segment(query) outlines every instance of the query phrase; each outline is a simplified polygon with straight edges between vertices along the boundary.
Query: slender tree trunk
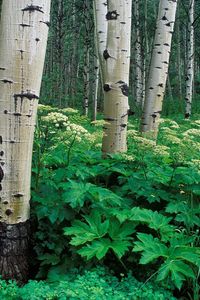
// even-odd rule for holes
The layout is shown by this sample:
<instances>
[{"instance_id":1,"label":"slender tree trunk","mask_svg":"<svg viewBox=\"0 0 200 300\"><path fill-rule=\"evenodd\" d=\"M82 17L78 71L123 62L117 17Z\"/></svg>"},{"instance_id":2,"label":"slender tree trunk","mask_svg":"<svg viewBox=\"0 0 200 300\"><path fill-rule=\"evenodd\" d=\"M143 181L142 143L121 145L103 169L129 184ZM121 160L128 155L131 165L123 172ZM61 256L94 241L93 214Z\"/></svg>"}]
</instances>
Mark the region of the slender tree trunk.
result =
<instances>
[{"instance_id":1,"label":"slender tree trunk","mask_svg":"<svg viewBox=\"0 0 200 300\"><path fill-rule=\"evenodd\" d=\"M128 111L129 110L128 99L129 72L130 62L130 47L131 25L131 15L132 1L114 0L108 0L108 11L106 17L108 23L107 46L103 53L103 57L105 61L105 71L102 72L105 74L104 81L104 119L106 122L104 129L102 148L103 155L106 155L107 153L124 152L127 150L126 136L127 131Z\"/></svg>"},{"instance_id":2,"label":"slender tree trunk","mask_svg":"<svg viewBox=\"0 0 200 300\"><path fill-rule=\"evenodd\" d=\"M94 86L93 103L93 111L92 120L95 121L97 116L97 110L98 98L99 82L99 73L100 75L99 68L99 59L97 53L94 58L95 62L94 68L95 66L95 73L94 71L95 76L94 81Z\"/></svg>"},{"instance_id":3,"label":"slender tree trunk","mask_svg":"<svg viewBox=\"0 0 200 300\"><path fill-rule=\"evenodd\" d=\"M90 6L89 4L89 0L84 0L84 10L85 30L85 34L84 53L84 69L83 73L84 85L84 96L83 103L84 113L86 117L88 114L89 103L90 87L90 19L89 10Z\"/></svg>"},{"instance_id":4,"label":"slender tree trunk","mask_svg":"<svg viewBox=\"0 0 200 300\"><path fill-rule=\"evenodd\" d=\"M194 72L194 24L193 26L194 20L194 0L190 0L189 7L189 15L188 34L188 44L187 42L188 48L187 62L186 79L186 95L185 99L186 101L185 118L190 118L191 114L191 109L193 92Z\"/></svg>"},{"instance_id":5,"label":"slender tree trunk","mask_svg":"<svg viewBox=\"0 0 200 300\"><path fill-rule=\"evenodd\" d=\"M100 80L102 84L103 78L103 72L102 67L105 62L103 58L103 53L106 48L107 34L107 22L106 18L107 10L107 0L93 0L93 6L94 18L95 30L94 34L95 38L95 46L96 50L95 65L95 86L93 104L93 120L96 120L98 99L99 84Z\"/></svg>"},{"instance_id":6,"label":"slender tree trunk","mask_svg":"<svg viewBox=\"0 0 200 300\"><path fill-rule=\"evenodd\" d=\"M139 1L137 0L135 0L134 5L134 15L135 23L135 37L136 35L135 42L135 96L136 104L141 107L142 107L143 89L143 76L142 71L143 67L142 56L141 43L140 28L140 24L139 5Z\"/></svg>"},{"instance_id":7,"label":"slender tree trunk","mask_svg":"<svg viewBox=\"0 0 200 300\"><path fill-rule=\"evenodd\" d=\"M107 41L107 37L108 23L106 18L107 12L107 0L93 0L94 16L95 24L95 28L96 44L98 55L99 56L100 70L101 82L105 81L104 80L105 74L104 75L106 62L103 56L104 50L106 49Z\"/></svg>"},{"instance_id":8,"label":"slender tree trunk","mask_svg":"<svg viewBox=\"0 0 200 300\"><path fill-rule=\"evenodd\" d=\"M162 110L162 105L165 89L168 72L169 59L170 55L171 47L171 42L175 19L177 3L177 1L171 0L160 0L157 21L154 43L147 85L146 88L144 109L142 118L141 127L141 132L151 132L156 139L158 128L160 115Z\"/></svg>"},{"instance_id":9,"label":"slender tree trunk","mask_svg":"<svg viewBox=\"0 0 200 300\"><path fill-rule=\"evenodd\" d=\"M89 66L90 58L90 53L89 48L88 46L85 50L84 70L83 74L84 80L84 112L85 116L88 116L89 100L89 96L90 92L89 88L90 80L90 70Z\"/></svg>"},{"instance_id":10,"label":"slender tree trunk","mask_svg":"<svg viewBox=\"0 0 200 300\"><path fill-rule=\"evenodd\" d=\"M178 83L179 95L179 99L181 102L183 97L182 86L182 68L181 51L181 44L180 27L180 3L179 1L178 7L177 14L178 12L177 25L177 41L178 39L177 46L177 61L178 77Z\"/></svg>"},{"instance_id":11,"label":"slender tree trunk","mask_svg":"<svg viewBox=\"0 0 200 300\"><path fill-rule=\"evenodd\" d=\"M30 4L30 0L4 0L2 7L2 14L0 30L0 274L3 278L8 279L14 278L19 281L23 281L27 279L28 271L28 255L29 221L30 182L31 174L32 146L36 115L46 48L49 19L50 0L33 0Z\"/></svg>"}]
</instances>

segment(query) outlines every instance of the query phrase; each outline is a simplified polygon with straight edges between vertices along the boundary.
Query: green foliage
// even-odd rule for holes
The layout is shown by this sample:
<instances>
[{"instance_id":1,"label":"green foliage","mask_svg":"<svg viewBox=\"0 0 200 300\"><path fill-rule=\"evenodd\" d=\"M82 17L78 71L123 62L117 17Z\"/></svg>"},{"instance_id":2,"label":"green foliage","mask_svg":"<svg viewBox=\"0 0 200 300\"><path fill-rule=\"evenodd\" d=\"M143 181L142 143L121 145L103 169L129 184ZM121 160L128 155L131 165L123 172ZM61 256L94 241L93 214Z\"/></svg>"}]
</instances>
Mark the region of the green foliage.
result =
<instances>
[{"instance_id":1,"label":"green foliage","mask_svg":"<svg viewBox=\"0 0 200 300\"><path fill-rule=\"evenodd\" d=\"M200 258L198 253L198 249L189 247L188 245L182 245L180 240L176 239L171 241L170 246L168 246L160 241L158 238L153 238L153 236L149 234L142 233L138 233L137 237L139 241L135 242L134 252L142 252L142 256L140 260L140 264L146 264L155 260L161 257L164 259L164 263L160 267L157 272L158 274L157 279L160 281L166 280L165 279L170 276L176 287L180 289L183 283L186 278L190 278L195 279L196 276L193 267L196 265L198 269L200 266Z\"/></svg>"},{"instance_id":2,"label":"green foliage","mask_svg":"<svg viewBox=\"0 0 200 300\"><path fill-rule=\"evenodd\" d=\"M112 218L102 221L102 217L97 210L91 212L91 216L83 216L88 224L80 221L73 221L73 226L68 228L64 228L65 235L74 235L70 243L75 246L78 246L87 243L86 246L82 247L78 252L81 256L86 257L90 259L96 256L98 259L102 259L105 256L109 249L112 249L115 254L120 258L121 258L131 245L130 240L130 236L135 230L134 226L128 223L121 224L116 218ZM107 238L104 237L107 236Z\"/></svg>"},{"instance_id":3,"label":"green foliage","mask_svg":"<svg viewBox=\"0 0 200 300\"><path fill-rule=\"evenodd\" d=\"M154 141L138 135L134 124L129 124L129 153L111 155L103 160L97 146L101 140L101 127L87 125L87 135L81 135L81 143L68 136L70 143L66 142L65 126L56 127L51 123L52 129L46 119L40 119L40 126L43 130L43 135L39 133L35 142L35 147L33 165L33 184L32 200L35 216L38 223L35 238L36 244L35 248L40 265L39 277L51 276L56 269L62 278L66 269L83 266L90 267L99 261L114 269L118 274L121 270L138 269L137 275L140 280L148 280L152 277L179 289L185 285L198 295L198 275L200 254L199 243L200 206L199 201L200 166L199 157L199 120L174 122L168 119L162 122L157 146Z\"/></svg>"},{"instance_id":4,"label":"green foliage","mask_svg":"<svg viewBox=\"0 0 200 300\"><path fill-rule=\"evenodd\" d=\"M85 271L84 274L78 274L75 269L73 273L68 272L65 276L65 280L55 281L52 273L51 282L38 281L31 281L22 288L18 288L16 284L12 282L6 283L0 280L0 298L6 300L50 300L61 300L71 299L89 300L87 299L96 300L102 299L119 300L131 299L136 300L144 299L151 300L153 299L158 300L173 300L177 299L170 293L170 291L163 288L152 282L144 284L138 281L129 273L127 277L124 277L124 274L121 274L121 280L120 280L102 268L98 268L90 271Z\"/></svg>"}]
</instances>

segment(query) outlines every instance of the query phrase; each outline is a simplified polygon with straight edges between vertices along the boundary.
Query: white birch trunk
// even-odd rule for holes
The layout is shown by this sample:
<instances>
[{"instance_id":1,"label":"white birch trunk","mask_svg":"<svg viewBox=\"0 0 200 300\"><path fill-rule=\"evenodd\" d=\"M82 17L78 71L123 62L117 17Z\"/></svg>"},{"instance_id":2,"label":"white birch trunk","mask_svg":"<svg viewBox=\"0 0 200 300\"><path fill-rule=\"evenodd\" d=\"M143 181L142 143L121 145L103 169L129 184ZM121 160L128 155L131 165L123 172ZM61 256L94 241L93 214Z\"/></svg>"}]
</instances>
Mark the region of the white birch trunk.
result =
<instances>
[{"instance_id":1,"label":"white birch trunk","mask_svg":"<svg viewBox=\"0 0 200 300\"><path fill-rule=\"evenodd\" d=\"M135 24L135 37L136 35L135 44L135 96L136 104L141 107L142 107L143 97L143 75L142 68L143 70L142 56L141 45L140 30L140 26L139 5L139 1L137 0L135 0L134 4Z\"/></svg>"},{"instance_id":2,"label":"white birch trunk","mask_svg":"<svg viewBox=\"0 0 200 300\"><path fill-rule=\"evenodd\" d=\"M107 0L93 0L94 17L95 25L96 45L99 58L100 68L100 73L102 83L105 76L103 73L105 70L105 61L103 57L104 50L106 49L107 41L107 37L108 23L106 19L107 9Z\"/></svg>"},{"instance_id":3,"label":"white birch trunk","mask_svg":"<svg viewBox=\"0 0 200 300\"><path fill-rule=\"evenodd\" d=\"M88 44L87 46L85 55L84 70L83 76L84 78L84 115L87 116L88 116L89 102L90 82L90 70L89 66L90 60L90 50Z\"/></svg>"},{"instance_id":4,"label":"white birch trunk","mask_svg":"<svg viewBox=\"0 0 200 300\"><path fill-rule=\"evenodd\" d=\"M96 53L94 60L95 58L95 72L94 87L93 104L93 113L92 120L95 121L97 116L97 112L98 98L99 81L99 73L100 75L99 68L100 68L99 63L99 59L97 54Z\"/></svg>"},{"instance_id":5,"label":"white birch trunk","mask_svg":"<svg viewBox=\"0 0 200 300\"><path fill-rule=\"evenodd\" d=\"M26 228L25 224L29 217L30 185L31 172L32 150L34 130L40 88L45 55L49 20L50 0L34 0L30 2L29 0L4 0L2 7L2 14L0 30L0 248L0 270L2 276L6 278L16 277L20 280L25 276L26 270L22 270L26 264L23 256L26 251L26 244L21 244L27 236L22 238L20 235L20 227ZM19 243L12 241L12 237L21 239ZM5 232L9 232L10 240L5 239ZM22 248L19 255L20 244ZM4 256L8 255L8 261Z\"/></svg>"},{"instance_id":6,"label":"white birch trunk","mask_svg":"<svg viewBox=\"0 0 200 300\"><path fill-rule=\"evenodd\" d=\"M124 152L127 150L126 135L127 131L128 111L129 107L128 102L129 69L130 63L130 46L131 24L131 16L132 0L128 1L118 0L109 0L108 5L108 10L106 17L108 24L107 43L106 48L103 53L105 69L104 74L104 116L105 122L102 149L103 154L119 152Z\"/></svg>"},{"instance_id":7,"label":"white birch trunk","mask_svg":"<svg viewBox=\"0 0 200 300\"><path fill-rule=\"evenodd\" d=\"M84 112L85 116L88 116L89 105L90 87L90 42L89 37L90 33L89 29L90 23L89 8L90 8L89 4L89 0L84 0L84 12L85 26L85 30L84 55L84 70L83 74L84 84L84 99L83 104Z\"/></svg>"},{"instance_id":8,"label":"white birch trunk","mask_svg":"<svg viewBox=\"0 0 200 300\"><path fill-rule=\"evenodd\" d=\"M146 89L145 97L145 101L141 125L141 132L151 132L156 139L157 134L160 116L162 110L162 106L168 72L169 61L171 48L171 43L174 26L177 4L177 0L160 0L155 34L154 43L150 67Z\"/></svg>"},{"instance_id":9,"label":"white birch trunk","mask_svg":"<svg viewBox=\"0 0 200 300\"><path fill-rule=\"evenodd\" d=\"M194 20L194 5L195 1L194 0L190 0L189 7L189 15L188 34L188 42L187 44L188 48L187 61L186 80L186 95L185 99L186 101L185 118L190 118L191 114L192 99L193 93L194 72L194 24L193 26Z\"/></svg>"}]
</instances>

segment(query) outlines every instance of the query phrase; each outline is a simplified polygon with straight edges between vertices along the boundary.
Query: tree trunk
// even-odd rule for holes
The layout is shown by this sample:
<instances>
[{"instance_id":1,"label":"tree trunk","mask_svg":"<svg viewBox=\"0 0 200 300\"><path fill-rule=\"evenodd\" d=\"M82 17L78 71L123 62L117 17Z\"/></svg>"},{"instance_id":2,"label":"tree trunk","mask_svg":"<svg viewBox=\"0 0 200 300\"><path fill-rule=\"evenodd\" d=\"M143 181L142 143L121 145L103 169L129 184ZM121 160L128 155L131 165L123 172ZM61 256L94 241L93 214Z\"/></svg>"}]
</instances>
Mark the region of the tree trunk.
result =
<instances>
[{"instance_id":1,"label":"tree trunk","mask_svg":"<svg viewBox=\"0 0 200 300\"><path fill-rule=\"evenodd\" d=\"M171 42L175 19L177 3L177 1L171 0L160 0L157 21L154 43L150 67L146 89L144 109L142 118L141 127L141 132L150 132L156 139L157 135L160 115L162 110L162 105L165 89L168 72L168 68L171 48Z\"/></svg>"},{"instance_id":2,"label":"tree trunk","mask_svg":"<svg viewBox=\"0 0 200 300\"><path fill-rule=\"evenodd\" d=\"M177 42L178 40L177 47L177 61L178 79L178 84L179 98L179 102L181 102L183 98L182 85L182 71L183 73L182 67L181 50L181 43L180 26L180 3L179 1L178 7L177 14L178 12L177 21Z\"/></svg>"},{"instance_id":3,"label":"tree trunk","mask_svg":"<svg viewBox=\"0 0 200 300\"><path fill-rule=\"evenodd\" d=\"M90 89L90 21L89 8L90 10L89 0L84 0L84 9L85 33L84 52L84 68L83 72L84 86L84 91L83 89L84 97L83 101L84 115L87 116L88 116L89 103Z\"/></svg>"},{"instance_id":4,"label":"tree trunk","mask_svg":"<svg viewBox=\"0 0 200 300\"><path fill-rule=\"evenodd\" d=\"M94 81L93 98L93 107L92 120L95 121L97 116L97 110L98 98L99 82L99 59L97 53L96 54L94 58L95 62L94 63L94 69L95 67L94 74L95 76Z\"/></svg>"},{"instance_id":5,"label":"tree trunk","mask_svg":"<svg viewBox=\"0 0 200 300\"><path fill-rule=\"evenodd\" d=\"M100 66L100 72L101 80L103 83L105 75L104 73L105 69L105 64L106 64L105 60L103 56L104 50L106 49L107 41L107 37L108 23L106 18L107 12L107 0L94 0L93 3L94 15L95 25L95 29L96 45L99 58Z\"/></svg>"},{"instance_id":6,"label":"tree trunk","mask_svg":"<svg viewBox=\"0 0 200 300\"><path fill-rule=\"evenodd\" d=\"M103 53L106 48L107 34L107 22L106 18L107 10L107 0L93 0L93 6L94 18L95 30L94 34L95 40L95 46L96 52L95 50L96 55L95 60L95 86L93 104L93 120L96 120L97 111L97 107L99 84L100 81L103 82L103 64L105 64L105 62L103 58Z\"/></svg>"},{"instance_id":7,"label":"tree trunk","mask_svg":"<svg viewBox=\"0 0 200 300\"><path fill-rule=\"evenodd\" d=\"M106 50L105 48L103 54L104 63L102 67L104 76L103 78L104 96L104 119L106 123L104 127L103 143L102 148L103 155L106 155L107 153L124 152L127 150L126 136L127 131L128 111L129 107L128 102L129 69L130 63L130 46L131 24L131 15L132 1L112 0L108 0L108 10L106 17L108 25L107 40Z\"/></svg>"},{"instance_id":8,"label":"tree trunk","mask_svg":"<svg viewBox=\"0 0 200 300\"><path fill-rule=\"evenodd\" d=\"M189 15L188 34L188 44L187 42L188 48L187 61L186 80L186 98L185 96L186 104L185 117L186 119L190 118L191 114L191 110L193 91L194 71L194 24L193 26L194 20L194 0L190 0L189 7Z\"/></svg>"},{"instance_id":9,"label":"tree trunk","mask_svg":"<svg viewBox=\"0 0 200 300\"><path fill-rule=\"evenodd\" d=\"M140 25L139 6L139 1L137 0L135 0L134 5L134 11L135 27L134 25L135 33L135 58L135 99L137 106L142 107L143 103L143 75L142 69L143 69L142 55L141 44L140 29Z\"/></svg>"},{"instance_id":10,"label":"tree trunk","mask_svg":"<svg viewBox=\"0 0 200 300\"><path fill-rule=\"evenodd\" d=\"M29 215L30 188L32 149L36 115L46 48L49 20L50 0L33 0L30 5L30 0L4 0L2 7L2 14L0 30L0 140L0 250L0 273L4 279L16 279L20 281L26 280L28 275L28 263Z\"/></svg>"}]
</instances>

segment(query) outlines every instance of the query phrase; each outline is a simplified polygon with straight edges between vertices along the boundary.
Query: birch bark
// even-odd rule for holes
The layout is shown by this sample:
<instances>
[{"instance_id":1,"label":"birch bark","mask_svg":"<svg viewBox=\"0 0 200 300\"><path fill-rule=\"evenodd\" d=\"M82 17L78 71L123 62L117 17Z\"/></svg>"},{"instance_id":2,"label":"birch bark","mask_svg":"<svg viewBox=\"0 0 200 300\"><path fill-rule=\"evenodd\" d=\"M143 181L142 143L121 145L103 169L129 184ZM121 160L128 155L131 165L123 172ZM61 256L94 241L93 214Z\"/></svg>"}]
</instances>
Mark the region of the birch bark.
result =
<instances>
[{"instance_id":1,"label":"birch bark","mask_svg":"<svg viewBox=\"0 0 200 300\"><path fill-rule=\"evenodd\" d=\"M106 16L108 25L107 38L107 43L103 53L104 62L103 65L103 77L104 99L104 119L106 123L104 127L104 132L102 146L103 155L106 155L107 153L124 152L127 150L126 137L127 130L128 112L129 107L128 102L129 69L130 63L130 46L131 24L131 16L132 0L128 1L118 0L109 0L108 5L108 10Z\"/></svg>"},{"instance_id":2,"label":"birch bark","mask_svg":"<svg viewBox=\"0 0 200 300\"><path fill-rule=\"evenodd\" d=\"M99 68L99 59L97 53L96 54L94 58L95 62L94 64L95 70L94 74L95 74L94 84L93 101L93 110L92 121L95 121L97 116L97 112L98 98L99 81L99 73L100 75Z\"/></svg>"},{"instance_id":3,"label":"birch bark","mask_svg":"<svg viewBox=\"0 0 200 300\"><path fill-rule=\"evenodd\" d=\"M140 24L139 5L139 1L137 0L135 0L134 4L134 8L135 30L135 34L136 38L135 39L135 94L136 104L141 107L143 106L143 71L142 73L143 68L142 55L141 45L140 28Z\"/></svg>"},{"instance_id":4,"label":"birch bark","mask_svg":"<svg viewBox=\"0 0 200 300\"><path fill-rule=\"evenodd\" d=\"M85 116L88 116L89 103L90 89L90 21L89 8L90 10L89 0L84 0L84 7L85 33L84 52L84 69L83 73L84 85L84 92L83 90L84 95L84 99L83 104L84 112Z\"/></svg>"},{"instance_id":5,"label":"birch bark","mask_svg":"<svg viewBox=\"0 0 200 300\"><path fill-rule=\"evenodd\" d=\"M105 76L104 71L105 73L105 60L103 56L104 50L106 49L107 41L107 37L108 23L106 18L107 10L107 0L94 0L93 3L95 26L96 45L99 58L100 68L100 73L102 83Z\"/></svg>"},{"instance_id":6,"label":"birch bark","mask_svg":"<svg viewBox=\"0 0 200 300\"><path fill-rule=\"evenodd\" d=\"M171 43L174 26L177 4L177 0L160 0L157 21L154 42L153 50L151 60L150 68L146 87L144 108L142 117L141 126L141 132L150 132L156 139L157 135L160 115L162 111L162 105L165 89L168 72L168 68L171 48Z\"/></svg>"},{"instance_id":7,"label":"birch bark","mask_svg":"<svg viewBox=\"0 0 200 300\"><path fill-rule=\"evenodd\" d=\"M190 118L191 114L192 99L193 93L194 70L194 24L193 26L194 20L194 5L195 1L194 0L190 0L189 7L189 14L188 33L188 41L187 45L188 49L187 59L186 81L186 93L185 102L186 100L185 118Z\"/></svg>"},{"instance_id":8,"label":"birch bark","mask_svg":"<svg viewBox=\"0 0 200 300\"><path fill-rule=\"evenodd\" d=\"M49 20L50 0L33 0L30 4L30 0L4 0L2 6L2 14L0 30L0 274L6 279L15 278L21 282L27 277L28 267L27 261L28 241L28 231L30 188L31 166L33 138L38 100L46 48Z\"/></svg>"}]
</instances>

